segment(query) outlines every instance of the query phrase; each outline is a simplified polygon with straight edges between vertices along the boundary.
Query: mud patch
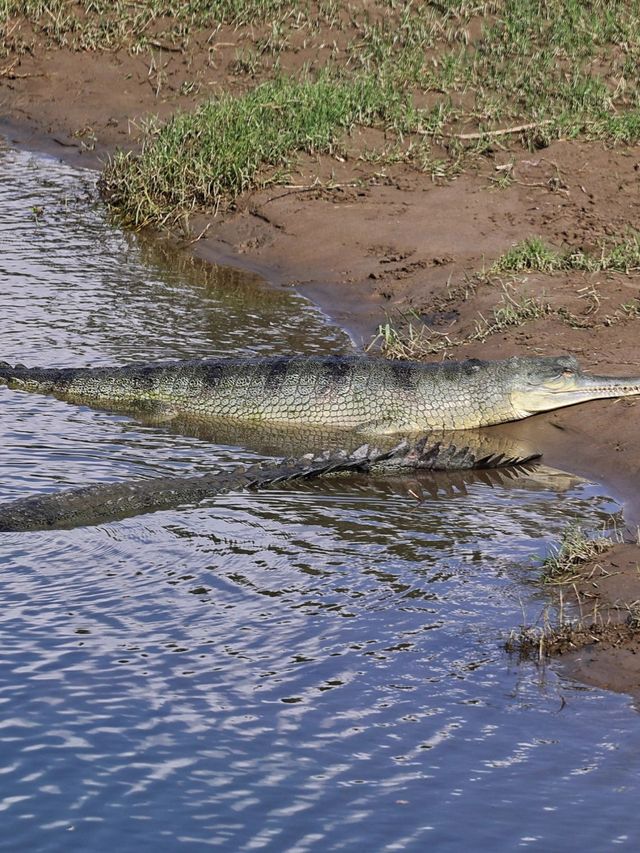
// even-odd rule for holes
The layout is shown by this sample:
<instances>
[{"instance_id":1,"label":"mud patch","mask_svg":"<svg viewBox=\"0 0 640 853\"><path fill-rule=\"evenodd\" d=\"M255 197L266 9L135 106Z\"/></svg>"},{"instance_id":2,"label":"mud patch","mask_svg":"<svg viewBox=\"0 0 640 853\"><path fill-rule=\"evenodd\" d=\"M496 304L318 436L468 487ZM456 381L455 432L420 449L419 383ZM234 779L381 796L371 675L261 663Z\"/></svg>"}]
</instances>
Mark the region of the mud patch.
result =
<instances>
[{"instance_id":1,"label":"mud patch","mask_svg":"<svg viewBox=\"0 0 640 853\"><path fill-rule=\"evenodd\" d=\"M558 660L566 676L597 687L628 693L640 698L640 564L637 544L617 543L604 553L573 567L569 575L555 587L556 616L546 624L532 627L526 626L512 633L506 644L507 651L522 658L537 660L550 658Z\"/></svg>"}]
</instances>

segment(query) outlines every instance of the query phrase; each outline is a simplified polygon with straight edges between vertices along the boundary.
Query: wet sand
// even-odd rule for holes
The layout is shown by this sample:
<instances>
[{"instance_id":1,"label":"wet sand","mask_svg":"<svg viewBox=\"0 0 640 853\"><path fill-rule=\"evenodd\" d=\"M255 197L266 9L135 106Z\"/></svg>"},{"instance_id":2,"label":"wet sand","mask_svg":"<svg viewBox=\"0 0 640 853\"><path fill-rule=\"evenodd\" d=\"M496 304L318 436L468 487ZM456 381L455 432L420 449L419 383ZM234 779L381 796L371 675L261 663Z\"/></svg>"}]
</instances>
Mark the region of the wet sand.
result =
<instances>
[{"instance_id":1,"label":"wet sand","mask_svg":"<svg viewBox=\"0 0 640 853\"><path fill-rule=\"evenodd\" d=\"M207 233L189 249L204 259L257 272L275 286L296 286L349 331L356 346L367 345L380 322L409 313L428 318L436 331L455 341L466 337L502 298L504 282L473 278L516 242L536 234L554 246L592 251L636 227L640 219L640 147L608 149L601 144L562 140L534 153L504 141L458 179L438 185L427 175L401 164L382 168L359 160L356 132L353 158L301 157L289 184L248 194L216 219L201 215L190 223L194 234ZM194 67L186 68L180 54L163 53L169 85L160 96L148 82L148 62L123 51L97 55L44 47L21 57L11 73L0 77L0 130L12 144L56 155L79 166L99 167L116 147L136 147L141 119L153 113L163 118L204 98L180 94ZM524 275L517 285L519 295L539 298L551 307L548 315L468 344L448 347L445 357L504 357L514 354L575 354L586 369L621 375L640 373L639 317L622 308L640 294L638 271L625 274L579 272ZM599 558L598 606L601 622L618 623L625 615L619 603L640 600L638 528L640 521L638 400L604 401L562 410L496 429L542 449L547 463L602 482L624 503L628 541ZM584 682L640 696L640 642L635 634L621 641L617 632L562 658L566 673ZM230 71L232 34L220 31L217 63L208 69L209 84L236 90L242 85ZM495 181L507 165L515 180L499 189ZM586 572L583 589L593 593L593 577Z\"/></svg>"}]
</instances>

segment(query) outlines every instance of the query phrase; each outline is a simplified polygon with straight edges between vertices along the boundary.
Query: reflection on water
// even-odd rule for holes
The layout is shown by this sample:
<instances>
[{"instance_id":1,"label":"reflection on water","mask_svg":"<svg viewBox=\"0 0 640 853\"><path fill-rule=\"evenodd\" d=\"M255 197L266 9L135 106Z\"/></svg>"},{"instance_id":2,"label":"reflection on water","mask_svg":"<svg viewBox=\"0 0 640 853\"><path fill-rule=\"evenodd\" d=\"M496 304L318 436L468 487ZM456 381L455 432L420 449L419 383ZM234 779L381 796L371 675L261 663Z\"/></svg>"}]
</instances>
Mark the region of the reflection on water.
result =
<instances>
[{"instance_id":1,"label":"reflection on water","mask_svg":"<svg viewBox=\"0 0 640 853\"><path fill-rule=\"evenodd\" d=\"M260 422L240 422L222 418L208 418L182 413L168 420L139 410L135 413L137 421L156 426L175 433L192 436L213 444L249 448L262 456L278 456L299 457L310 452L316 453L325 450L343 450L351 452L365 445L385 451L396 447L403 438L412 443L426 442L425 447L453 448L470 452L468 463L483 459L497 463L502 458L524 461L539 457L540 453L531 442L516 441L489 428L461 431L454 430L408 433L401 438L396 434L383 434L362 429L332 428L313 425Z\"/></svg>"},{"instance_id":2,"label":"reflection on water","mask_svg":"<svg viewBox=\"0 0 640 853\"><path fill-rule=\"evenodd\" d=\"M567 849L578 847L635 849L640 745L637 718L621 698L563 683L552 673L508 661L500 645L508 630L545 607L530 559L574 517L596 526L619 508L595 485L539 467L526 476L491 480L444 477L430 490L420 478L352 478L282 487L273 493L221 495L187 512L165 512L73 531L3 535L0 540L0 849L17 850L352 850ZM148 264L147 248L109 228L86 196L93 180L52 162L9 153L1 159L0 356L12 361L84 363L292 348L316 351L345 347L345 339L325 327L319 314L288 295L239 302L201 266ZM204 471L209 465L253 460L257 453L164 428L42 397L0 390L0 499L89 482Z\"/></svg>"},{"instance_id":3,"label":"reflection on water","mask_svg":"<svg viewBox=\"0 0 640 853\"><path fill-rule=\"evenodd\" d=\"M197 357L241 352L345 352L349 346L347 335L326 325L321 313L292 291L260 287L257 281L235 270L208 266L192 257L106 227L101 209L94 203L94 173L76 174L70 182L60 178L64 168L49 163L44 172L35 160L6 151L0 160L3 217L0 223L0 289L12 297L3 304L2 359L38 363L43 352L60 364L89 364L133 361L140 358Z\"/></svg>"}]
</instances>

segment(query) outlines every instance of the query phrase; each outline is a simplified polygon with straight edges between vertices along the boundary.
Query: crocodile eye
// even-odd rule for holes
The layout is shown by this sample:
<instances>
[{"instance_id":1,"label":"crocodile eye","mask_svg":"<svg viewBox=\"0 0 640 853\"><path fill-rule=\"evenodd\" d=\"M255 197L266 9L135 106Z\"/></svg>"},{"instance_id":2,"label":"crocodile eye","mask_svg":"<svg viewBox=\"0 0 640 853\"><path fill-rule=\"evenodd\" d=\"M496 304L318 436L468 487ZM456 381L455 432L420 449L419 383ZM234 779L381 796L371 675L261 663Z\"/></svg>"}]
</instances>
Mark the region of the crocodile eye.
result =
<instances>
[{"instance_id":1,"label":"crocodile eye","mask_svg":"<svg viewBox=\"0 0 640 853\"><path fill-rule=\"evenodd\" d=\"M572 377L575 375L575 371L569 368L564 368L562 372L562 376L567 377L567 378Z\"/></svg>"}]
</instances>

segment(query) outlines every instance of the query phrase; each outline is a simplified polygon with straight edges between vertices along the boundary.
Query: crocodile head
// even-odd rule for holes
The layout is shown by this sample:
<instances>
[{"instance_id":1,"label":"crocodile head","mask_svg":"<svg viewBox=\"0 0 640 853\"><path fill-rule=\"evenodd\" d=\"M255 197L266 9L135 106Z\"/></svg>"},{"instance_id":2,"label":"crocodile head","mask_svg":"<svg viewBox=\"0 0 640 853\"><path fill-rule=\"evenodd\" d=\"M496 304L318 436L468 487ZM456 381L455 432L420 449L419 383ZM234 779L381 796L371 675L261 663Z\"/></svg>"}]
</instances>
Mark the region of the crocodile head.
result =
<instances>
[{"instance_id":1,"label":"crocodile head","mask_svg":"<svg viewBox=\"0 0 640 853\"><path fill-rule=\"evenodd\" d=\"M519 419L533 414L596 399L628 396L640 394L640 376L618 378L585 374L581 369L576 359L570 355L559 357L533 358L514 357L507 362L512 366L511 387L511 403Z\"/></svg>"}]
</instances>

